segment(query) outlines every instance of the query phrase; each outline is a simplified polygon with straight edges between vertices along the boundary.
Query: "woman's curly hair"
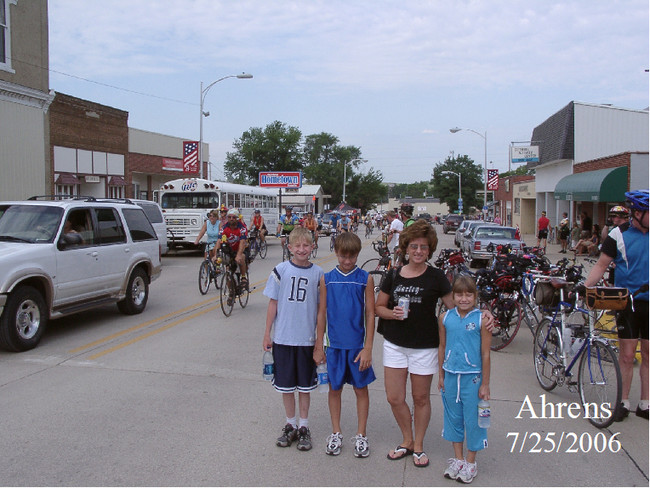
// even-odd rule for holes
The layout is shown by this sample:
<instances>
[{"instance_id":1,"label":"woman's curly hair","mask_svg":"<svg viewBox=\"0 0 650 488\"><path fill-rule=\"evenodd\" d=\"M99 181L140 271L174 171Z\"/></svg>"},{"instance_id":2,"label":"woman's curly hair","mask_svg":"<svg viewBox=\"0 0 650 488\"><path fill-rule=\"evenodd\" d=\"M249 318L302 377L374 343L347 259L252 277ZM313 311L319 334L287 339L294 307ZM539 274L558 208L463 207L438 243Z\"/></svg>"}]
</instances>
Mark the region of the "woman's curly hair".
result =
<instances>
[{"instance_id":1,"label":"woman's curly hair","mask_svg":"<svg viewBox=\"0 0 650 488\"><path fill-rule=\"evenodd\" d=\"M429 223L422 219L418 219L412 224L401 232L399 240L399 249L403 256L407 255L409 243L413 240L419 238L426 238L429 246L428 260L429 258L430 260L437 247L438 240L436 231Z\"/></svg>"}]
</instances>

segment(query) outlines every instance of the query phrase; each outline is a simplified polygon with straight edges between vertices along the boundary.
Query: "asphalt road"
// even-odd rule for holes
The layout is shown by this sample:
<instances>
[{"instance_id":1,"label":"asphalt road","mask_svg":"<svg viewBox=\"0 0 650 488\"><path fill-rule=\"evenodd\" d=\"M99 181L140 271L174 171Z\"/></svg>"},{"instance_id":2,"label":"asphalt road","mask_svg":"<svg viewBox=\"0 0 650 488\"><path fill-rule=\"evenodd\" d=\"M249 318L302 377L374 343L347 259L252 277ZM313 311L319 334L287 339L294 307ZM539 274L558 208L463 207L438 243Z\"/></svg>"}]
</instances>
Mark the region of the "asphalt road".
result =
<instances>
[{"instance_id":1,"label":"asphalt road","mask_svg":"<svg viewBox=\"0 0 650 488\"><path fill-rule=\"evenodd\" d=\"M378 380L369 387L371 406L368 433L372 454L366 459L354 459L351 439L356 428L354 394L348 386L343 393L344 450L337 458L324 454L325 440L330 431L326 394L312 393L310 424L315 449L306 453L274 446L285 418L280 396L261 376L261 346L268 300L261 294L264 284L281 251L273 237L267 259L253 262L250 282L255 287L245 310L236 305L231 317L223 317L214 288L203 297L198 291L197 276L201 256L182 252L165 257L162 277L152 284L148 308L139 316L122 316L113 305L53 322L37 349L19 354L0 352L0 483L11 486L171 486L245 485L250 486L458 486L441 476L453 448L441 438L442 410L439 392L432 392L433 415L424 445L432 464L426 469L415 468L411 460L388 461L385 454L402 439L384 396L381 337L375 339L374 360ZM635 416L601 431L582 418L531 418L527 409L517 418L527 397L539 416L542 403L579 402L578 394L561 387L545 393L536 382L532 362L532 334L523 327L511 345L492 355L492 426L489 432L489 449L479 452L477 486L648 486L648 422ZM315 262L329 271L336 263L324 240ZM631 398L635 407L640 390L636 370ZM440 248L452 246L452 235L440 235ZM359 259L359 264L375 254L368 244Z\"/></svg>"}]
</instances>

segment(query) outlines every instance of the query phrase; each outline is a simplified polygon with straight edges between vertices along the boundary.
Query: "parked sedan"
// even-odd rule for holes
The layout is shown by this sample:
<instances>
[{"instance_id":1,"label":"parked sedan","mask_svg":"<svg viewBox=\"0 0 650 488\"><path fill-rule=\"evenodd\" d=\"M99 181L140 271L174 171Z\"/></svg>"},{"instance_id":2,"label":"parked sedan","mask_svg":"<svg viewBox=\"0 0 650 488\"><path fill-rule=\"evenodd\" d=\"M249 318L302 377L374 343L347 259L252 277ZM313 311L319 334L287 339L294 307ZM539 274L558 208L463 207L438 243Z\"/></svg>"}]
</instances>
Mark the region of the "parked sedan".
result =
<instances>
[{"instance_id":1,"label":"parked sedan","mask_svg":"<svg viewBox=\"0 0 650 488\"><path fill-rule=\"evenodd\" d=\"M476 221L470 221L464 231L459 237L459 246L465 254L469 254L469 239L471 239L473 232L477 227L486 226L497 225L492 223L478 220Z\"/></svg>"},{"instance_id":2,"label":"parked sedan","mask_svg":"<svg viewBox=\"0 0 650 488\"><path fill-rule=\"evenodd\" d=\"M476 261L484 261L489 263L493 257L493 253L487 250L488 244L493 244L495 247L501 245L510 245L515 251L520 249L522 244L519 240L515 238L516 229L512 227L508 227L492 225L486 225L482 226L478 226L474 228L468 241L468 249L467 253L471 267L475 267Z\"/></svg>"},{"instance_id":3,"label":"parked sedan","mask_svg":"<svg viewBox=\"0 0 650 488\"><path fill-rule=\"evenodd\" d=\"M459 248L461 243L460 239L462 235L467 229L470 222L473 222L469 220L464 220L455 232L454 243Z\"/></svg>"}]
</instances>

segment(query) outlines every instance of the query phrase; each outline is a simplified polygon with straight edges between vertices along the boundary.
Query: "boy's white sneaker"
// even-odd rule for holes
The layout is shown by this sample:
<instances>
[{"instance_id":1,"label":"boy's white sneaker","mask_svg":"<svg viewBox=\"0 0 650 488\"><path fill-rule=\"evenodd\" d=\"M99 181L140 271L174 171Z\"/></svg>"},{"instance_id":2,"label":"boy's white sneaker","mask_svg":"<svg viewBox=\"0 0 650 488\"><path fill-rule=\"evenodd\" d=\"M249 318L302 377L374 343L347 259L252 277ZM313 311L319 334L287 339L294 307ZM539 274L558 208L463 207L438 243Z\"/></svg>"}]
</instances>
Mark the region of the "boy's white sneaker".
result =
<instances>
[{"instance_id":1,"label":"boy's white sneaker","mask_svg":"<svg viewBox=\"0 0 650 488\"><path fill-rule=\"evenodd\" d=\"M461 469L463 465L463 460L455 458L448 458L448 466L444 472L444 477L449 479L456 480Z\"/></svg>"},{"instance_id":2,"label":"boy's white sneaker","mask_svg":"<svg viewBox=\"0 0 650 488\"><path fill-rule=\"evenodd\" d=\"M458 474L457 481L462 482L467 484L471 483L477 474L477 467L476 463L469 463L465 461L462 466Z\"/></svg>"},{"instance_id":3,"label":"boy's white sneaker","mask_svg":"<svg viewBox=\"0 0 650 488\"><path fill-rule=\"evenodd\" d=\"M337 432L338 433L333 433L329 435L327 439L326 454L335 456L340 454L342 445L342 437L341 433Z\"/></svg>"},{"instance_id":4,"label":"boy's white sneaker","mask_svg":"<svg viewBox=\"0 0 650 488\"><path fill-rule=\"evenodd\" d=\"M369 456L369 447L367 437L361 434L357 434L356 436L351 439L355 444L354 452L354 456L360 458L364 458Z\"/></svg>"}]
</instances>

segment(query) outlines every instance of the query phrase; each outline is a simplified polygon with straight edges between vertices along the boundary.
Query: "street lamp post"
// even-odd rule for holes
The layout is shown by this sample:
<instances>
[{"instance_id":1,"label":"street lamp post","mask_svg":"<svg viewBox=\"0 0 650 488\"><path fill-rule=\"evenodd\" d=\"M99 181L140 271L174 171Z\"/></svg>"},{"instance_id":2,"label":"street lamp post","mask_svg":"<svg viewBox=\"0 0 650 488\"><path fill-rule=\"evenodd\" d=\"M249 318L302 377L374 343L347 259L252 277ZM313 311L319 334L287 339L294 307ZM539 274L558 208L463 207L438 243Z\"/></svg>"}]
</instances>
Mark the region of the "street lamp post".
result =
<instances>
[{"instance_id":1,"label":"street lamp post","mask_svg":"<svg viewBox=\"0 0 650 488\"><path fill-rule=\"evenodd\" d=\"M459 197L458 198L459 214L462 213L462 204L461 183L461 175L462 174L451 171L441 171L441 174L452 174L457 176L458 178L458 193Z\"/></svg>"},{"instance_id":2,"label":"street lamp post","mask_svg":"<svg viewBox=\"0 0 650 488\"><path fill-rule=\"evenodd\" d=\"M346 200L346 175L347 165L359 161L363 162L367 162L367 159L357 158L345 163L344 164L343 189L342 200L344 203Z\"/></svg>"},{"instance_id":3,"label":"street lamp post","mask_svg":"<svg viewBox=\"0 0 650 488\"><path fill-rule=\"evenodd\" d=\"M487 213L487 131L483 134L472 129L454 127L456 128L449 129L451 133L456 133L462 130L465 130L473 133L483 138L484 140L484 167L483 171L484 187L484 198L483 213Z\"/></svg>"},{"instance_id":4,"label":"street lamp post","mask_svg":"<svg viewBox=\"0 0 650 488\"><path fill-rule=\"evenodd\" d=\"M203 178L203 117L207 117L211 114L203 110L205 97L212 86L219 82L229 78L248 79L254 78L252 74L244 73L236 75L229 75L221 78L211 83L204 89L203 86L203 82L200 83L200 130L199 153L199 158L200 178Z\"/></svg>"}]
</instances>

